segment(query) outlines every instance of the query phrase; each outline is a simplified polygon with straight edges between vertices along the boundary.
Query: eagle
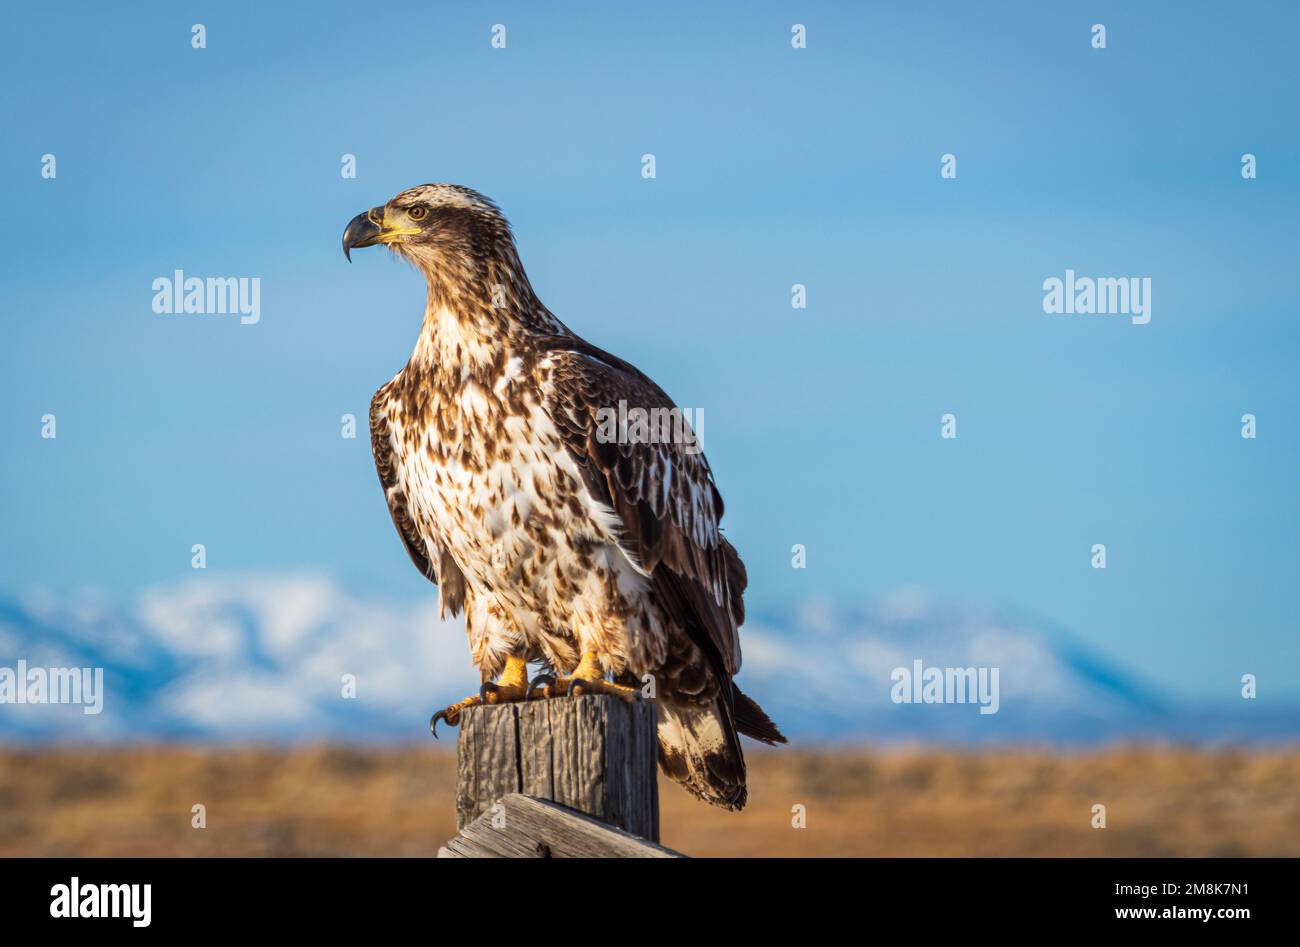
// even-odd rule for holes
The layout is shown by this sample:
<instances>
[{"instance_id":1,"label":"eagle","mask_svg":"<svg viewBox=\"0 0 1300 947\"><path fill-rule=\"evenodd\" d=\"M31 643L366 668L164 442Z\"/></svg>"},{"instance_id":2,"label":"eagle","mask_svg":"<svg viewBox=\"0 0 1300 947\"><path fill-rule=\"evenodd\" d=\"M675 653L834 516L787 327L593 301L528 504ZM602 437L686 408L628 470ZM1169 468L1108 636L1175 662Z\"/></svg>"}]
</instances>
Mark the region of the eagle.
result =
<instances>
[{"instance_id":1,"label":"eagle","mask_svg":"<svg viewBox=\"0 0 1300 947\"><path fill-rule=\"evenodd\" d=\"M703 452L690 437L655 437L606 422L619 405L672 412L677 406L661 388L634 366L578 337L541 302L524 271L508 221L495 203L467 186L429 183L411 188L350 220L343 234L343 252L380 244L415 266L428 281L422 326L408 363L373 395L369 417L372 451L389 512L412 563L438 587L442 615L464 612L471 656L480 673L481 691L435 714L430 723L456 725L465 707L589 693L634 700L653 681L659 761L664 773L700 799L728 810L742 809L748 796L741 733L769 745L787 741L764 711L736 687L747 575L740 556L720 530L724 505ZM543 671L530 681L529 664Z\"/></svg>"}]
</instances>

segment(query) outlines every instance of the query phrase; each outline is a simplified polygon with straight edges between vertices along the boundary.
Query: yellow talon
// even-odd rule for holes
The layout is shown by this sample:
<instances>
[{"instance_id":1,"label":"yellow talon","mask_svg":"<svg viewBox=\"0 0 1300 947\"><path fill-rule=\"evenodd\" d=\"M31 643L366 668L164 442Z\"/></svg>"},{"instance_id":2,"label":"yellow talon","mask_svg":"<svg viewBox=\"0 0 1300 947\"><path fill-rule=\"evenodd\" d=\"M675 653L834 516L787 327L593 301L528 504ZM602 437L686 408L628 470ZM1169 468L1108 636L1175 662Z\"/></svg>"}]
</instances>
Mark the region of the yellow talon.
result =
<instances>
[{"instance_id":1,"label":"yellow talon","mask_svg":"<svg viewBox=\"0 0 1300 947\"><path fill-rule=\"evenodd\" d=\"M607 694L631 702L641 695L637 689L607 681L596 651L586 651L574 671L570 675L548 676L535 680L533 694L537 696L554 697L585 693L596 694ZM545 685L540 687L535 686L542 680L546 681Z\"/></svg>"},{"instance_id":2,"label":"yellow talon","mask_svg":"<svg viewBox=\"0 0 1300 947\"><path fill-rule=\"evenodd\" d=\"M441 720L452 726L458 726L461 713L465 709L483 704L495 704L526 700L530 696L526 662L524 658L508 657L504 667L496 682L485 682L482 686L479 694L464 699L435 714L430 721L431 732L437 737L437 723Z\"/></svg>"},{"instance_id":3,"label":"yellow talon","mask_svg":"<svg viewBox=\"0 0 1300 947\"><path fill-rule=\"evenodd\" d=\"M526 661L522 658L508 657L505 665L496 682L485 682L481 687L480 696L483 701L490 704L526 700L529 692L529 684Z\"/></svg>"},{"instance_id":4,"label":"yellow talon","mask_svg":"<svg viewBox=\"0 0 1300 947\"><path fill-rule=\"evenodd\" d=\"M457 726L462 710L480 704L482 699L476 695L465 699L438 712L430 719L430 727L432 735L437 739L437 724L439 720L444 720L449 726Z\"/></svg>"}]
</instances>

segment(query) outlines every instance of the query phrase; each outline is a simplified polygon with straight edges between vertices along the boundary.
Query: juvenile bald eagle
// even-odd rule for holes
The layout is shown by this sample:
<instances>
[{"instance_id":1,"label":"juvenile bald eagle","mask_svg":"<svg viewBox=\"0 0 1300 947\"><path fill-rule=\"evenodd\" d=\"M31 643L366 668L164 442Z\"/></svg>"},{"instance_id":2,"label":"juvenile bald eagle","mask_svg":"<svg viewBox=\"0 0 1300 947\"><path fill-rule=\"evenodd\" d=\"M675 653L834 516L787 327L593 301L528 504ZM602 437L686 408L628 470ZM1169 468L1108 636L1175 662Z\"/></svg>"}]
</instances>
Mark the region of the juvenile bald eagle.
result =
<instances>
[{"instance_id":1,"label":"juvenile bald eagle","mask_svg":"<svg viewBox=\"0 0 1300 947\"><path fill-rule=\"evenodd\" d=\"M392 518L415 566L439 587L443 614L464 611L472 656L484 682L481 691L433 716L455 726L465 706L587 692L637 698L645 674L655 679L660 764L665 773L701 799L731 810L746 804L745 768L739 733L770 744L786 741L766 714L732 682L741 665L739 638L747 573L736 551L719 530L724 506L703 454L687 438L610 437L602 412L623 403L646 410L674 408L672 400L636 367L588 343L568 329L537 298L519 259L509 224L494 203L467 187L436 184L414 187L351 220L343 236L344 251L380 244L416 265L428 282L422 329L409 362L373 398L370 415L373 456ZM529 682L528 662L543 664L548 672Z\"/></svg>"}]
</instances>

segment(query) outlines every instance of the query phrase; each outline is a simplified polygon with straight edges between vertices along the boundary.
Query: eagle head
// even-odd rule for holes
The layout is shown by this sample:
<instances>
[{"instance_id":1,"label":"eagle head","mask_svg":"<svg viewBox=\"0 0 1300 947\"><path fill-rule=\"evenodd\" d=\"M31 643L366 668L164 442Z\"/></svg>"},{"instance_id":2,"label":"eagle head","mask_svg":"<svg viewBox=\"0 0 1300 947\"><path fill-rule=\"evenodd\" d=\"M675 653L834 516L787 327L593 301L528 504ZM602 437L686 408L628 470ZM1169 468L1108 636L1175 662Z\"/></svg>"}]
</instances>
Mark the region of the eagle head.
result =
<instances>
[{"instance_id":1,"label":"eagle head","mask_svg":"<svg viewBox=\"0 0 1300 947\"><path fill-rule=\"evenodd\" d=\"M384 204L357 215L346 227L343 236L343 251L350 262L350 250L382 244L413 262L427 273L438 271L467 272L477 269L484 260L514 254L514 245L508 222L493 201L469 188L448 184L426 184L407 189Z\"/></svg>"}]
</instances>

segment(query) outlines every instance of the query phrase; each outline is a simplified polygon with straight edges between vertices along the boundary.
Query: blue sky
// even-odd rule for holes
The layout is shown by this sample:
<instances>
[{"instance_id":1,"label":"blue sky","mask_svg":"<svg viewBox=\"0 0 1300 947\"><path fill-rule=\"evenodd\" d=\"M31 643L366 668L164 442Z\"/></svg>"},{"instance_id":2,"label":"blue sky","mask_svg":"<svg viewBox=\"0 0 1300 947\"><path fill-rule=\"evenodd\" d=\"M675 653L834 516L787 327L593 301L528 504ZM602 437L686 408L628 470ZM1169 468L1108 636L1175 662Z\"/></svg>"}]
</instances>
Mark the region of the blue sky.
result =
<instances>
[{"instance_id":1,"label":"blue sky","mask_svg":"<svg viewBox=\"0 0 1300 947\"><path fill-rule=\"evenodd\" d=\"M422 314L421 278L374 251L343 261L339 235L352 215L426 180L465 183L495 198L513 222L527 269L543 300L576 331L640 365L684 405L705 411L705 445L729 508L725 526L749 563L753 609L814 597L853 602L908 587L1042 614L1176 695L1229 699L1244 671L1261 674L1261 691L1300 696L1295 603L1300 336L1294 282L1300 188L1295 5L1104 4L696 5L354 4L176 4L7 9L1 47L5 227L0 239L3 320L0 592L101 590L116 595L190 575L190 545L205 543L210 571L320 569L405 596L423 592L383 508L365 437L340 438L340 415L364 417L371 393L405 363ZM1151 277L1152 322L1043 314L1042 281L1070 268L1083 275ZM178 268L191 275L260 277L262 320L154 314L151 281ZM790 309L790 284L808 286L808 310ZM1258 155L1258 180L1240 178L1242 153ZM790 24L807 25L808 49L790 48ZM958 439L938 437L943 413L958 416ZM1091 49L1089 26L1105 23L1109 48ZM1258 439L1239 437L1244 412L1259 417ZM1090 568L1092 544L1108 545L1108 569ZM939 178L942 154L957 155L957 179ZM807 569L790 568L791 544L807 545ZM207 49L191 49L190 24L207 26ZM39 437L44 413L57 415L58 439ZM490 48L492 24L506 24L507 49ZM357 179L340 177L342 154L357 155ZM57 156L57 179L40 177L44 153ZM656 155L657 179L640 176L645 152Z\"/></svg>"}]
</instances>

